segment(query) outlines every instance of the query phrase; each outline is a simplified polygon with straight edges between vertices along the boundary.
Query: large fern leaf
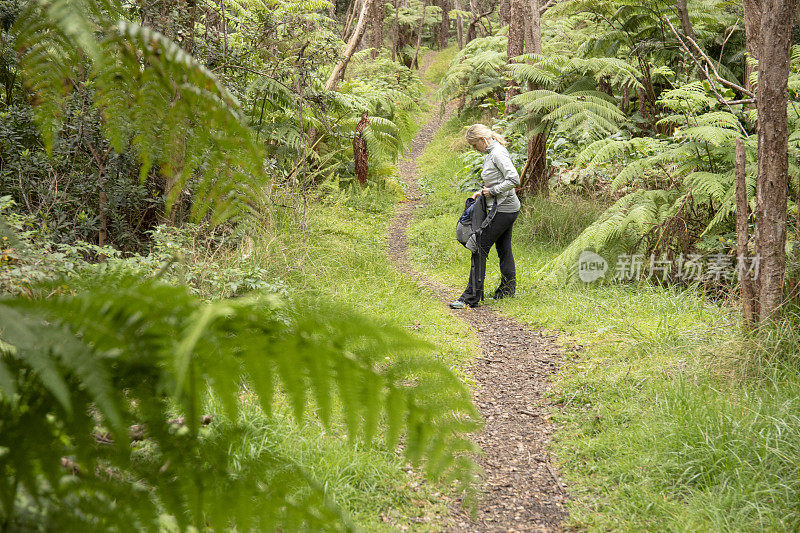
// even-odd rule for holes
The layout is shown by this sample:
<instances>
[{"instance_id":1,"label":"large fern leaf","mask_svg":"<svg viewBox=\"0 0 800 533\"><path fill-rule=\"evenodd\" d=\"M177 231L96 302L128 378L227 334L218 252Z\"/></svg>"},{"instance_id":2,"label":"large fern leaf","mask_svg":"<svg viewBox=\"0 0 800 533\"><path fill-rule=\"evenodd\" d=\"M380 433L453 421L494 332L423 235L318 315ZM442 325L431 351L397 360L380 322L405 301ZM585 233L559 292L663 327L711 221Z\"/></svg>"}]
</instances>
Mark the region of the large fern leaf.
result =
<instances>
[{"instance_id":1,"label":"large fern leaf","mask_svg":"<svg viewBox=\"0 0 800 533\"><path fill-rule=\"evenodd\" d=\"M140 526L152 519L154 504L186 526L206 523L260 529L348 526L341 513L302 469L265 451L231 471L229 449L240 427L242 384L254 392L263 410L270 414L278 396L289 405L299 420L312 400L324 424L342 419L351 438L368 442L381 427L390 446L404 434L404 453L412 463L422 463L430 476L469 482L474 466L466 453L476 450L467 435L478 427L478 416L466 389L448 368L425 354L426 346L400 329L376 326L359 316L312 301L288 306L271 295L201 304L183 288L133 280L111 273L93 279L91 289L46 300L8 299L0 301L0 334L7 354L0 369L0 446L11 451L0 457L0 467L16 482L0 486L0 500L13 501L17 489L67 502L91 486L91 492L131 501L127 511L100 504L88 517L115 516L131 511ZM208 435L199 423L203 399L207 392L221 404L227 423ZM126 438L130 424L146 425L148 442L159 451L151 460L140 461ZM62 473L61 456L71 457L76 467L87 474L85 480L52 494ZM110 428L114 442L98 448L92 435L100 424ZM186 433L178 433L165 421L176 412L185 415ZM109 478L92 476L100 464L119 473ZM44 475L50 482L42 486L39 476Z\"/></svg>"}]
</instances>

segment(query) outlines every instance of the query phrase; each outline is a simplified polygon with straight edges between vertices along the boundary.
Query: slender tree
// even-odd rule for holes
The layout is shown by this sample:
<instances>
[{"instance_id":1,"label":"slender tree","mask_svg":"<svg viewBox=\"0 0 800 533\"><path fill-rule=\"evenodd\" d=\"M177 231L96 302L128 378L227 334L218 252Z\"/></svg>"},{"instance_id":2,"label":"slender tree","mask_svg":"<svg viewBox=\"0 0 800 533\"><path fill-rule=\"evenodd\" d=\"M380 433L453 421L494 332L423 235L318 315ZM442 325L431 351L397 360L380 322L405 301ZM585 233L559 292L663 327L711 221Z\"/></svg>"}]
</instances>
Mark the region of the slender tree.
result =
<instances>
[{"instance_id":1,"label":"slender tree","mask_svg":"<svg viewBox=\"0 0 800 533\"><path fill-rule=\"evenodd\" d=\"M349 36L351 27L354 19L359 8L359 0L352 0L348 6L348 10L346 16L346 22L343 29L341 36L343 40L347 40Z\"/></svg>"},{"instance_id":2,"label":"slender tree","mask_svg":"<svg viewBox=\"0 0 800 533\"><path fill-rule=\"evenodd\" d=\"M509 64L513 62L514 58L520 55L524 52L525 33L525 14L529 11L525 7L525 0L510 0L510 4L509 9L510 13L508 17L510 21L508 31L507 60ZM505 100L506 115L510 115L516 112L517 108L511 102L512 98L517 95L519 91L515 81L510 78L508 79Z\"/></svg>"},{"instance_id":3,"label":"slender tree","mask_svg":"<svg viewBox=\"0 0 800 533\"><path fill-rule=\"evenodd\" d=\"M687 0L676 0L676 7L678 12L681 25L683 31L685 35L696 41L697 40L692 27L689 17L688 9L687 4Z\"/></svg>"},{"instance_id":4,"label":"slender tree","mask_svg":"<svg viewBox=\"0 0 800 533\"><path fill-rule=\"evenodd\" d=\"M760 270L756 286L760 320L775 318L782 302L785 270L785 249L787 230L788 148L788 78L790 67L790 47L792 32L792 19L796 6L796 0L761 0L760 5L759 55L757 103L758 117L758 172L756 198L756 218L755 235L756 253L760 259Z\"/></svg>"},{"instance_id":5,"label":"slender tree","mask_svg":"<svg viewBox=\"0 0 800 533\"><path fill-rule=\"evenodd\" d=\"M500 0L499 3L498 11L500 26L509 26L511 23L511 18L514 16L512 12L512 6L513 0Z\"/></svg>"},{"instance_id":6,"label":"slender tree","mask_svg":"<svg viewBox=\"0 0 800 533\"><path fill-rule=\"evenodd\" d=\"M363 0L357 23L352 35L346 45L340 60L335 66L330 76L325 85L325 89L329 91L334 90L344 75L346 67L360 43L366 30L370 12L374 0Z\"/></svg>"},{"instance_id":7,"label":"slender tree","mask_svg":"<svg viewBox=\"0 0 800 533\"><path fill-rule=\"evenodd\" d=\"M399 35L400 30L399 27L399 0L394 0L394 17L392 35L392 61L396 61L398 49Z\"/></svg>"},{"instance_id":8,"label":"slender tree","mask_svg":"<svg viewBox=\"0 0 800 533\"><path fill-rule=\"evenodd\" d=\"M476 37L475 33L477 24L479 19L479 8L477 0L469 0L470 23L467 29L466 38L466 44L467 44Z\"/></svg>"},{"instance_id":9,"label":"slender tree","mask_svg":"<svg viewBox=\"0 0 800 533\"><path fill-rule=\"evenodd\" d=\"M746 332L752 327L756 320L753 282L747 268L740 268L745 264L745 260L749 254L748 249L749 236L748 223L748 207L746 181L746 169L745 148L742 139L737 139L735 154L736 210L737 245L738 262L740 266L739 279L741 291L743 326Z\"/></svg>"},{"instance_id":10,"label":"slender tree","mask_svg":"<svg viewBox=\"0 0 800 533\"><path fill-rule=\"evenodd\" d=\"M750 81L751 76L754 71L753 63L759 59L760 36L762 0L743 0L745 36L746 37L745 46L746 55L745 60L745 75L744 86L748 88L751 92L755 92L755 84Z\"/></svg>"},{"instance_id":11,"label":"slender tree","mask_svg":"<svg viewBox=\"0 0 800 533\"><path fill-rule=\"evenodd\" d=\"M459 50L463 49L464 45L464 27L463 18L460 12L456 17L456 28ZM458 11L461 11L461 6L459 0L454 0L455 9Z\"/></svg>"},{"instance_id":12,"label":"slender tree","mask_svg":"<svg viewBox=\"0 0 800 533\"><path fill-rule=\"evenodd\" d=\"M368 172L368 155L366 143L363 137L363 132L368 123L368 113L364 112L355 130L355 134L352 142L354 157L354 169L356 177L361 184L366 184Z\"/></svg>"},{"instance_id":13,"label":"slender tree","mask_svg":"<svg viewBox=\"0 0 800 533\"><path fill-rule=\"evenodd\" d=\"M440 48L445 48L447 47L450 31L450 20L449 16L450 6L450 0L441 0L442 17L441 22L439 38L440 36Z\"/></svg>"},{"instance_id":14,"label":"slender tree","mask_svg":"<svg viewBox=\"0 0 800 533\"><path fill-rule=\"evenodd\" d=\"M417 31L417 40L414 57L412 63L413 66L417 68L419 67L418 62L418 57L422 39L422 35L424 28L424 24L427 7L427 0L423 0L423 7L421 17Z\"/></svg>"},{"instance_id":15,"label":"slender tree","mask_svg":"<svg viewBox=\"0 0 800 533\"><path fill-rule=\"evenodd\" d=\"M525 194L547 196L549 192L547 159L546 154L547 132L538 131L530 136L528 143L527 161L521 176L523 190ZM527 8L527 17L525 51L531 53L542 54L541 22L541 15L550 5L540 6L540 0L529 0ZM530 85L528 89L534 89Z\"/></svg>"},{"instance_id":16,"label":"slender tree","mask_svg":"<svg viewBox=\"0 0 800 533\"><path fill-rule=\"evenodd\" d=\"M370 16L370 46L372 49L371 56L373 59L378 56L383 45L384 31L385 0L373 0Z\"/></svg>"}]
</instances>

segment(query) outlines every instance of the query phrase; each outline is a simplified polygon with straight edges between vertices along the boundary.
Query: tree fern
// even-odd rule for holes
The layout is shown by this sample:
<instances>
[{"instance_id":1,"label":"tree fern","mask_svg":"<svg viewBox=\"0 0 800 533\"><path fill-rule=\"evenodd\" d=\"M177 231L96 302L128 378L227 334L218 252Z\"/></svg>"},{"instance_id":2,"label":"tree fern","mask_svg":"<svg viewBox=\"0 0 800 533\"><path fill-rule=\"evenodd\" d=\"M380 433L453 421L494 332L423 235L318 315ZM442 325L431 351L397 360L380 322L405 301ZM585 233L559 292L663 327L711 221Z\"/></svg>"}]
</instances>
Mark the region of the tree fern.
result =
<instances>
[{"instance_id":1,"label":"tree fern","mask_svg":"<svg viewBox=\"0 0 800 533\"><path fill-rule=\"evenodd\" d=\"M573 57L557 54L548 55L536 54L526 54L515 58L515 63L509 64L508 68L510 73L517 81L533 83L537 85L560 86L570 75L591 76L597 81L604 79L617 86L627 85L633 89L642 88L640 80L642 73L628 61L610 57Z\"/></svg>"},{"instance_id":2,"label":"tree fern","mask_svg":"<svg viewBox=\"0 0 800 533\"><path fill-rule=\"evenodd\" d=\"M505 84L504 70L507 58L507 36L491 36L472 40L468 43L451 62L449 68L443 77L436 95L441 100L446 101L459 97L463 97L469 100L470 105L482 102L484 98L493 95L497 95L504 90Z\"/></svg>"},{"instance_id":3,"label":"tree fern","mask_svg":"<svg viewBox=\"0 0 800 533\"><path fill-rule=\"evenodd\" d=\"M693 82L662 93L659 104L671 113L660 120L659 125L674 128L672 140L647 137L602 139L589 144L576 156L576 165L607 166L618 170L611 183L612 191L628 192L550 265L561 272L586 248L602 251L621 247L630 251L651 252L654 245L666 250L672 242L689 247L706 234L716 231L729 222L735 211L735 185L733 177L733 156L735 141L742 137L740 120L730 112L716 110L717 103L700 83ZM682 217L683 224L670 224L676 216L688 209L692 210L692 217ZM748 194L753 199L754 173L748 173ZM754 139L747 139L746 144L752 155L755 151ZM680 232L679 238L669 232ZM659 236L655 239L647 239L654 234Z\"/></svg>"},{"instance_id":4,"label":"tree fern","mask_svg":"<svg viewBox=\"0 0 800 533\"><path fill-rule=\"evenodd\" d=\"M680 206L684 195L680 190L640 190L624 196L602 214L597 221L587 228L563 251L544 268L551 279L563 278L574 275L578 256L583 250L591 249L604 253L610 258L615 251L629 253L640 252L643 237L662 224L669 214L675 211L676 206Z\"/></svg>"},{"instance_id":5,"label":"tree fern","mask_svg":"<svg viewBox=\"0 0 800 533\"><path fill-rule=\"evenodd\" d=\"M557 131L573 132L582 130L585 134L597 137L609 134L618 130L618 123L626 119L613 102L609 101L608 96L598 91L578 91L568 94L563 94L549 90L542 89L524 92L513 99L513 102L521 106L524 112L538 115L543 122L554 125Z\"/></svg>"},{"instance_id":6,"label":"tree fern","mask_svg":"<svg viewBox=\"0 0 800 533\"><path fill-rule=\"evenodd\" d=\"M53 136L59 125L60 110L72 84L91 83L96 92L96 102L105 115L108 138L115 149L121 150L131 141L142 162L142 177L153 166L158 166L173 185L169 193L172 202L191 179L198 191L193 206L197 216L202 216L213 206L221 219L247 210L249 199L258 185L266 181L261 164L262 157L250 130L243 124L238 102L216 78L177 45L158 33L117 17L118 9L100 0L31 2L16 23L17 47L21 54L20 64L25 81L36 96L37 112L47 146L52 146ZM81 62L88 61L89 72L82 72Z\"/></svg>"}]
</instances>

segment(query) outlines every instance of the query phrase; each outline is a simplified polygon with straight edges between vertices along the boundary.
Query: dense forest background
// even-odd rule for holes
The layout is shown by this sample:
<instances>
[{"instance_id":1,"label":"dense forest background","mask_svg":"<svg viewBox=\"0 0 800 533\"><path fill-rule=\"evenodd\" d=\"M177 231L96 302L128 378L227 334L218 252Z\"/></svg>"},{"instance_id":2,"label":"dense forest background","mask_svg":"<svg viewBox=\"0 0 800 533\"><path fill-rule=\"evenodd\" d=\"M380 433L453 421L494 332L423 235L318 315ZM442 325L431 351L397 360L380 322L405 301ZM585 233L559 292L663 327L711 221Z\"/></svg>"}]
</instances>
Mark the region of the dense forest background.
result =
<instances>
[{"instance_id":1,"label":"dense forest background","mask_svg":"<svg viewBox=\"0 0 800 533\"><path fill-rule=\"evenodd\" d=\"M410 239L414 263L454 287L462 281L454 265L464 262L450 235L463 196L477 189L483 156L467 150L463 126L482 121L504 135L521 176L520 297L500 309L526 323L562 332L590 353L572 349L556 387L563 429L555 449L574 489L571 525L583 528L654 528L653 515L680 527L730 530L797 528L800 486L792 473L800 454L797 420L797 308L800 289L800 16L794 0L335 0L3 0L0 4L0 476L0 517L4 529L102 528L131 529L338 529L401 527L441 529L453 501L475 498L474 434L482 423L471 398L470 336L417 293L386 259L383 244L387 218L407 193L397 164L419 129L444 112L448 118L418 165L428 204L413 221ZM609 267L589 285L580 275L587 250Z\"/></svg>"}]
</instances>

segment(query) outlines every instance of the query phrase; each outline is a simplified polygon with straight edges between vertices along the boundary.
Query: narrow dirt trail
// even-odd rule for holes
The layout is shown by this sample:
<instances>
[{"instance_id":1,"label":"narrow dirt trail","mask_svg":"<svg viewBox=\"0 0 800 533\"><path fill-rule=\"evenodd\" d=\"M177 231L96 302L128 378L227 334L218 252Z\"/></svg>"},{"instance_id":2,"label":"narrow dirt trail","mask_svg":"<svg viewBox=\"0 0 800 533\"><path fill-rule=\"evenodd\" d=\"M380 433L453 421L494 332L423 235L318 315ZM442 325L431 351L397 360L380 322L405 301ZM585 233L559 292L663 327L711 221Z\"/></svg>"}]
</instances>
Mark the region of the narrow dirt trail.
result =
<instances>
[{"instance_id":1,"label":"narrow dirt trail","mask_svg":"<svg viewBox=\"0 0 800 533\"><path fill-rule=\"evenodd\" d=\"M555 370L560 357L560 351L553 337L533 331L485 306L473 309L453 311L470 327L477 330L482 356L473 363L472 371L478 384L474 393L475 403L487 422L484 429L475 439L485 453L477 459L485 472L481 488L477 516L475 521L459 507L448 525L449 531L556 531L566 516L564 504L568 496L546 450L553 428L548 416L550 406L546 398L549 377ZM453 110L450 106L443 116L435 116L420 130L399 166L401 177L407 186L407 200L399 205L387 233L388 253L399 269L444 302L453 301L460 294L413 268L409 261L407 233L415 210L423 205L424 200L418 186L416 160L431 140L441 124L449 118ZM465 250L465 283L468 276L469 260Z\"/></svg>"}]
</instances>

